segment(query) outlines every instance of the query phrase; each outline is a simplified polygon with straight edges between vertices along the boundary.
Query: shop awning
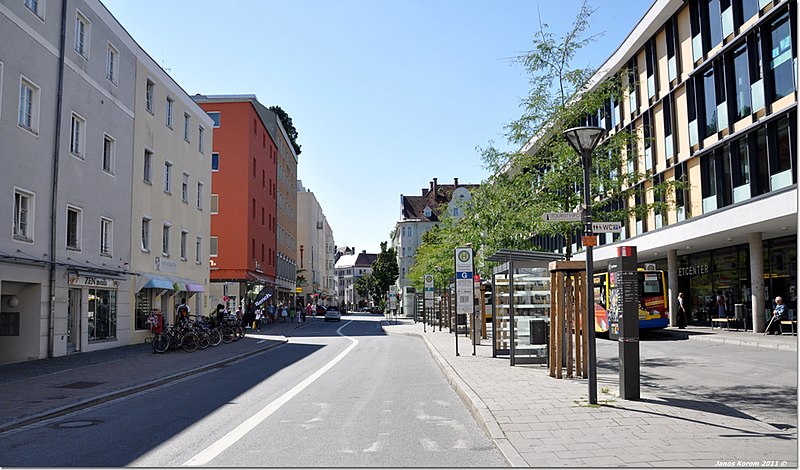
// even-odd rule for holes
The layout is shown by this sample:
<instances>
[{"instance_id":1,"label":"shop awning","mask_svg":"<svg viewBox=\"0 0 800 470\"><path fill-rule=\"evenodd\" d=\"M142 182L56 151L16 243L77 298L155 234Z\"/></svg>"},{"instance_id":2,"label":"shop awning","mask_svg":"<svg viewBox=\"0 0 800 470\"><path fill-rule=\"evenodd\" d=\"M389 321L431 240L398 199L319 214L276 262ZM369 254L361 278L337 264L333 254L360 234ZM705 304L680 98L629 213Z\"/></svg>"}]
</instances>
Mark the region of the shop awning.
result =
<instances>
[{"instance_id":1,"label":"shop awning","mask_svg":"<svg viewBox=\"0 0 800 470\"><path fill-rule=\"evenodd\" d=\"M146 288L157 289L162 289L173 290L173 283L169 279L156 276L145 275L142 279L142 284L138 287L137 292L142 289Z\"/></svg>"},{"instance_id":2,"label":"shop awning","mask_svg":"<svg viewBox=\"0 0 800 470\"><path fill-rule=\"evenodd\" d=\"M204 286L199 284L191 283L186 283L186 287L189 292L204 292Z\"/></svg>"},{"instance_id":3,"label":"shop awning","mask_svg":"<svg viewBox=\"0 0 800 470\"><path fill-rule=\"evenodd\" d=\"M173 282L174 290L179 292L186 291L187 291L186 285L185 282L181 281L175 281Z\"/></svg>"}]
</instances>

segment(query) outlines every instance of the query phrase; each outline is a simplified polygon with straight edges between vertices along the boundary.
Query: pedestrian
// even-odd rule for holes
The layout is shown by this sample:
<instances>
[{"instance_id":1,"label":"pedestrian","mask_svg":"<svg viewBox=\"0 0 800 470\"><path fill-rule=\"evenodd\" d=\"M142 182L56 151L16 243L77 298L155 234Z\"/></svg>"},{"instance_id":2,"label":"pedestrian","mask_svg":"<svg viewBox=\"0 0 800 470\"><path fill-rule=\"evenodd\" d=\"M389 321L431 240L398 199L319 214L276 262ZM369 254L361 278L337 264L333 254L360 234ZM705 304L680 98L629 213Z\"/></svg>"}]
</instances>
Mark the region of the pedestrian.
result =
<instances>
[{"instance_id":1,"label":"pedestrian","mask_svg":"<svg viewBox=\"0 0 800 470\"><path fill-rule=\"evenodd\" d=\"M289 311L290 323L294 323L295 321L295 309L293 306L289 308Z\"/></svg>"},{"instance_id":2,"label":"pedestrian","mask_svg":"<svg viewBox=\"0 0 800 470\"><path fill-rule=\"evenodd\" d=\"M717 291L716 301L717 313L719 318L727 318L726 299L721 290Z\"/></svg>"},{"instance_id":3,"label":"pedestrian","mask_svg":"<svg viewBox=\"0 0 800 470\"><path fill-rule=\"evenodd\" d=\"M181 297L181 304L177 306L176 311L176 324L180 327L184 327L188 326L189 322L189 316L191 312L190 307L186 303L186 299Z\"/></svg>"},{"instance_id":4,"label":"pedestrian","mask_svg":"<svg viewBox=\"0 0 800 470\"><path fill-rule=\"evenodd\" d=\"M243 315L242 308L239 304L235 313L236 319L238 324L244 326L243 323Z\"/></svg>"},{"instance_id":5,"label":"pedestrian","mask_svg":"<svg viewBox=\"0 0 800 470\"><path fill-rule=\"evenodd\" d=\"M281 312L280 314L283 321L284 324L287 320L288 316L288 311L286 306L282 304L281 307Z\"/></svg>"},{"instance_id":6,"label":"pedestrian","mask_svg":"<svg viewBox=\"0 0 800 470\"><path fill-rule=\"evenodd\" d=\"M221 325L224 321L226 312L225 313L225 308L223 304L218 304L215 311L214 317L216 321L217 325Z\"/></svg>"},{"instance_id":7,"label":"pedestrian","mask_svg":"<svg viewBox=\"0 0 800 470\"><path fill-rule=\"evenodd\" d=\"M260 332L260 328L263 316L263 311L260 307L256 309L255 314L255 319L254 326L256 330Z\"/></svg>"},{"instance_id":8,"label":"pedestrian","mask_svg":"<svg viewBox=\"0 0 800 470\"><path fill-rule=\"evenodd\" d=\"M677 298L678 302L678 307L677 322L679 329L686 329L687 319L684 302L684 294L680 291Z\"/></svg>"},{"instance_id":9,"label":"pedestrian","mask_svg":"<svg viewBox=\"0 0 800 470\"><path fill-rule=\"evenodd\" d=\"M314 318L313 317L313 308L310 302L306 307L306 316Z\"/></svg>"},{"instance_id":10,"label":"pedestrian","mask_svg":"<svg viewBox=\"0 0 800 470\"><path fill-rule=\"evenodd\" d=\"M781 335L781 321L783 318L785 311L785 306L783 303L782 297L778 296L775 299L775 307L772 313L772 317L768 326L769 326L767 334L770 335Z\"/></svg>"}]
</instances>

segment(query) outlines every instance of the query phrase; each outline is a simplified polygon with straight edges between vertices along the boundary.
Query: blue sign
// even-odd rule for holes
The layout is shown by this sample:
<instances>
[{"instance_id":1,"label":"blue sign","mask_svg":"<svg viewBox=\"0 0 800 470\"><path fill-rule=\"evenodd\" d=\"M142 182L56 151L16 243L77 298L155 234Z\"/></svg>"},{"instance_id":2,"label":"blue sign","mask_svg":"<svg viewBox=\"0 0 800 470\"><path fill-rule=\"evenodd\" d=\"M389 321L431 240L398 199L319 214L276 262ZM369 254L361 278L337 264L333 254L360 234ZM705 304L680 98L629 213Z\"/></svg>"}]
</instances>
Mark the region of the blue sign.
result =
<instances>
[{"instance_id":1,"label":"blue sign","mask_svg":"<svg viewBox=\"0 0 800 470\"><path fill-rule=\"evenodd\" d=\"M458 280L459 279L472 279L473 277L473 272L458 272L456 276Z\"/></svg>"}]
</instances>

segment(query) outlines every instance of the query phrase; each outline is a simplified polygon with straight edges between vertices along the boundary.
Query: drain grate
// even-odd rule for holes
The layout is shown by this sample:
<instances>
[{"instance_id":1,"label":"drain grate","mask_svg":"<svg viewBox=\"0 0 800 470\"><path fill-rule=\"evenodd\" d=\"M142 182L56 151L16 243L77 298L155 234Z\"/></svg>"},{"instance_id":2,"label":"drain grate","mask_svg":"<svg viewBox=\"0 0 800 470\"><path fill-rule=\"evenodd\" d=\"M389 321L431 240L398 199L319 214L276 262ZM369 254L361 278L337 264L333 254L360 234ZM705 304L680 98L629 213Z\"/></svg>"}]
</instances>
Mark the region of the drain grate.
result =
<instances>
[{"instance_id":1,"label":"drain grate","mask_svg":"<svg viewBox=\"0 0 800 470\"><path fill-rule=\"evenodd\" d=\"M79 389L85 389L97 386L106 383L104 382L96 382L84 381L76 382L58 386L56 388Z\"/></svg>"}]
</instances>

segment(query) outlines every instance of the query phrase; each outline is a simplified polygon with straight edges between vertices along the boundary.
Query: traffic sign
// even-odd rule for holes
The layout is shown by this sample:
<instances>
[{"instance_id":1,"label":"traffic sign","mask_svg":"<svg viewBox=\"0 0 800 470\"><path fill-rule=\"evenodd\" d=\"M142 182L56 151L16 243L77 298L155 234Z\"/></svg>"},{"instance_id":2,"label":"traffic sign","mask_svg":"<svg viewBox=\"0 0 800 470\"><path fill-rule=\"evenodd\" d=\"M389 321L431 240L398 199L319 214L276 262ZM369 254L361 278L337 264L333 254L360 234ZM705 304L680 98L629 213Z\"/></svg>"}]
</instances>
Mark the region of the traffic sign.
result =
<instances>
[{"instance_id":1,"label":"traffic sign","mask_svg":"<svg viewBox=\"0 0 800 470\"><path fill-rule=\"evenodd\" d=\"M542 214L542 220L549 222L578 222L582 220L582 212L547 212Z\"/></svg>"},{"instance_id":2,"label":"traffic sign","mask_svg":"<svg viewBox=\"0 0 800 470\"><path fill-rule=\"evenodd\" d=\"M592 231L596 233L602 233L606 232L617 233L622 233L622 222L592 222Z\"/></svg>"}]
</instances>

